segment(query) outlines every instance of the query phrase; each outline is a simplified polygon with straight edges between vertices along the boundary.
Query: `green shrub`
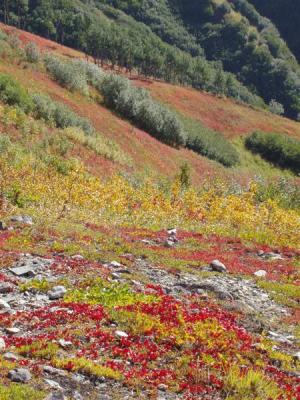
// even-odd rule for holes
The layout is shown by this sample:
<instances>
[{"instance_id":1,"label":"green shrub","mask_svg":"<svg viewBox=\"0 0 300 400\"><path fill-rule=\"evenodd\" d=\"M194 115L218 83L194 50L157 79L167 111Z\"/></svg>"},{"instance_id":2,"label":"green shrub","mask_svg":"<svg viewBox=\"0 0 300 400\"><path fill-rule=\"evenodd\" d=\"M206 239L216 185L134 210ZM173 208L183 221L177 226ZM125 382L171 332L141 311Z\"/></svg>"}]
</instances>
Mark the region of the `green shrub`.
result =
<instances>
[{"instance_id":1,"label":"green shrub","mask_svg":"<svg viewBox=\"0 0 300 400\"><path fill-rule=\"evenodd\" d=\"M18 384L11 384L8 386L0 385L0 399L3 400L41 400L45 398L46 393L41 391L36 390L30 386Z\"/></svg>"},{"instance_id":2,"label":"green shrub","mask_svg":"<svg viewBox=\"0 0 300 400\"><path fill-rule=\"evenodd\" d=\"M174 147L185 145L186 140L186 136L181 123L175 114L166 107L154 101L149 94L143 89L133 87L128 79L114 75L108 75L103 80L101 86L101 91L106 105L121 115L131 120L138 126L159 140Z\"/></svg>"},{"instance_id":3,"label":"green shrub","mask_svg":"<svg viewBox=\"0 0 300 400\"><path fill-rule=\"evenodd\" d=\"M26 112L30 112L32 110L33 104L31 99L27 91L16 81L10 76L6 74L0 74L0 100L9 105L17 106Z\"/></svg>"},{"instance_id":4,"label":"green shrub","mask_svg":"<svg viewBox=\"0 0 300 400\"><path fill-rule=\"evenodd\" d=\"M187 144L186 146L197 153L216 161L227 167L233 166L239 164L239 156L237 151L233 145L220 133L203 126L199 122L180 115L180 119L182 120L185 129L188 133Z\"/></svg>"},{"instance_id":5,"label":"green shrub","mask_svg":"<svg viewBox=\"0 0 300 400\"><path fill-rule=\"evenodd\" d=\"M269 111L273 113L274 114L279 115L283 115L285 111L283 106L282 104L278 102L273 99L272 99L269 104Z\"/></svg>"},{"instance_id":6,"label":"green shrub","mask_svg":"<svg viewBox=\"0 0 300 400\"><path fill-rule=\"evenodd\" d=\"M48 122L53 122L56 126L60 128L75 127L81 128L86 134L90 135L94 133L94 129L89 121L89 120L79 116L74 112L67 106L61 103L55 102L48 96L40 94L34 94L32 97L34 104L34 108L36 117L43 119Z\"/></svg>"},{"instance_id":7,"label":"green shrub","mask_svg":"<svg viewBox=\"0 0 300 400\"><path fill-rule=\"evenodd\" d=\"M9 38L8 37L6 33L4 31L0 30L0 40L5 41Z\"/></svg>"},{"instance_id":8,"label":"green shrub","mask_svg":"<svg viewBox=\"0 0 300 400\"><path fill-rule=\"evenodd\" d=\"M82 71L83 75L84 73L88 82L88 83L95 87L95 88L100 89L101 85L102 82L105 76L105 74L103 70L95 64L84 60L76 60L72 62L76 69L77 68Z\"/></svg>"},{"instance_id":9,"label":"green shrub","mask_svg":"<svg viewBox=\"0 0 300 400\"><path fill-rule=\"evenodd\" d=\"M25 48L25 52L26 60L31 63L38 63L40 59L40 53L39 49L35 43L31 42L27 44Z\"/></svg>"},{"instance_id":10,"label":"green shrub","mask_svg":"<svg viewBox=\"0 0 300 400\"><path fill-rule=\"evenodd\" d=\"M67 88L72 91L78 91L84 94L88 94L87 78L85 74L79 66L73 62L67 62L60 59L51 55L47 55L45 58L45 62L47 70L60 85Z\"/></svg>"},{"instance_id":11,"label":"green shrub","mask_svg":"<svg viewBox=\"0 0 300 400\"><path fill-rule=\"evenodd\" d=\"M257 153L267 160L281 167L290 169L296 173L300 173L300 140L283 135L275 133L254 132L246 138L245 143L246 147L254 153Z\"/></svg>"}]
</instances>

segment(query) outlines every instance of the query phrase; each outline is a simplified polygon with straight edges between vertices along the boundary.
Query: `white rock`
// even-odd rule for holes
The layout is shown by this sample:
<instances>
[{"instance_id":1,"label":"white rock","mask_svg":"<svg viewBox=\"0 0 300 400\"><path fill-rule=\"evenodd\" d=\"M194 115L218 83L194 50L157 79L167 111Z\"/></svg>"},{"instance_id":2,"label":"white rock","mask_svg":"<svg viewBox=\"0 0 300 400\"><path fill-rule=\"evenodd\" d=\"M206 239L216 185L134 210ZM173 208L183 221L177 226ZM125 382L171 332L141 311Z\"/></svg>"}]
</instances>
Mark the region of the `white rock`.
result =
<instances>
[{"instance_id":1,"label":"white rock","mask_svg":"<svg viewBox=\"0 0 300 400\"><path fill-rule=\"evenodd\" d=\"M118 330L116 332L115 330L115 335L122 338L127 338L128 336L129 335L125 332Z\"/></svg>"},{"instance_id":2,"label":"white rock","mask_svg":"<svg viewBox=\"0 0 300 400\"><path fill-rule=\"evenodd\" d=\"M267 274L268 273L264 270L259 270L255 272L254 275L258 277L265 277Z\"/></svg>"},{"instance_id":3,"label":"white rock","mask_svg":"<svg viewBox=\"0 0 300 400\"><path fill-rule=\"evenodd\" d=\"M121 265L120 263L116 261L113 261L109 263L109 266L116 268L122 267L122 263Z\"/></svg>"},{"instance_id":4,"label":"white rock","mask_svg":"<svg viewBox=\"0 0 300 400\"><path fill-rule=\"evenodd\" d=\"M74 255L70 258L77 260L84 260L84 257L82 255L78 254L76 255Z\"/></svg>"},{"instance_id":5,"label":"white rock","mask_svg":"<svg viewBox=\"0 0 300 400\"><path fill-rule=\"evenodd\" d=\"M295 359L300 361L300 351L296 352L293 356L294 358Z\"/></svg>"},{"instance_id":6,"label":"white rock","mask_svg":"<svg viewBox=\"0 0 300 400\"><path fill-rule=\"evenodd\" d=\"M169 228L167 231L168 234L174 236L176 236L177 232L177 229L175 228Z\"/></svg>"},{"instance_id":7,"label":"white rock","mask_svg":"<svg viewBox=\"0 0 300 400\"><path fill-rule=\"evenodd\" d=\"M10 327L12 328L7 328L5 329L7 333L12 334L16 334L20 332L20 329L15 327Z\"/></svg>"},{"instance_id":8,"label":"white rock","mask_svg":"<svg viewBox=\"0 0 300 400\"><path fill-rule=\"evenodd\" d=\"M0 310L5 310L3 311L10 309L10 305L5 301L0 299Z\"/></svg>"},{"instance_id":9,"label":"white rock","mask_svg":"<svg viewBox=\"0 0 300 400\"><path fill-rule=\"evenodd\" d=\"M73 343L70 341L66 341L63 339L59 339L58 344L59 342L59 345L63 348L69 348L73 346Z\"/></svg>"},{"instance_id":10,"label":"white rock","mask_svg":"<svg viewBox=\"0 0 300 400\"><path fill-rule=\"evenodd\" d=\"M6 346L6 344L3 338L0 338L0 352L5 350Z\"/></svg>"},{"instance_id":11,"label":"white rock","mask_svg":"<svg viewBox=\"0 0 300 400\"><path fill-rule=\"evenodd\" d=\"M218 272L223 273L227 272L227 268L226 267L223 263L216 259L217 260L213 260L210 264L211 269L214 271Z\"/></svg>"},{"instance_id":12,"label":"white rock","mask_svg":"<svg viewBox=\"0 0 300 400\"><path fill-rule=\"evenodd\" d=\"M3 358L8 361L16 361L20 358L15 354L10 352L5 353L3 354Z\"/></svg>"}]
</instances>

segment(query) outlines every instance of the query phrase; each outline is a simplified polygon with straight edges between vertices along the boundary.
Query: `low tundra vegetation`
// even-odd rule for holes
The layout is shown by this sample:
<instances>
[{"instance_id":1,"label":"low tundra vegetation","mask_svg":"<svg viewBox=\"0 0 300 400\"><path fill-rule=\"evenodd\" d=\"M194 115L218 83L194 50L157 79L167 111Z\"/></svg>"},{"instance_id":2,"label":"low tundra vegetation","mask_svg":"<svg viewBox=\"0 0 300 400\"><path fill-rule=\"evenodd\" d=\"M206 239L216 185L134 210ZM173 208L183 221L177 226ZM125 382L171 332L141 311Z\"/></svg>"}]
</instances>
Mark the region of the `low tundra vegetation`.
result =
<instances>
[{"instance_id":1,"label":"low tundra vegetation","mask_svg":"<svg viewBox=\"0 0 300 400\"><path fill-rule=\"evenodd\" d=\"M300 171L300 140L283 135L272 133L255 132L247 137L245 142L248 149L255 153L259 153L262 157L283 168L287 168L292 170L299 175Z\"/></svg>"}]
</instances>

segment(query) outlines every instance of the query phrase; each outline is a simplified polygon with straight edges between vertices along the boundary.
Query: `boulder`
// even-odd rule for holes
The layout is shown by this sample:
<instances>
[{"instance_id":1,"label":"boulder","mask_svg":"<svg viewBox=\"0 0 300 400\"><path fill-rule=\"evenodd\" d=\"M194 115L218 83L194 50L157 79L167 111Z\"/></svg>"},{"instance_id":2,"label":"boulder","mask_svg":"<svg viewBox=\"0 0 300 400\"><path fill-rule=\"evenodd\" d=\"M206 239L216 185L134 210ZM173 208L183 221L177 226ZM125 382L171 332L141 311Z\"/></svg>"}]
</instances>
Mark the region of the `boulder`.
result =
<instances>
[{"instance_id":1,"label":"boulder","mask_svg":"<svg viewBox=\"0 0 300 400\"><path fill-rule=\"evenodd\" d=\"M210 264L210 268L214 271L221 273L225 273L227 272L227 268L226 267L223 263L216 259L217 260L213 260Z\"/></svg>"},{"instance_id":2,"label":"boulder","mask_svg":"<svg viewBox=\"0 0 300 400\"><path fill-rule=\"evenodd\" d=\"M67 289L63 286L55 286L48 292L48 296L50 300L57 300L63 298L66 293L67 293Z\"/></svg>"},{"instance_id":3,"label":"boulder","mask_svg":"<svg viewBox=\"0 0 300 400\"><path fill-rule=\"evenodd\" d=\"M29 370L24 368L16 368L18 369L11 370L9 371L8 376L8 377L11 381L16 382L25 383L31 380L31 374Z\"/></svg>"},{"instance_id":4,"label":"boulder","mask_svg":"<svg viewBox=\"0 0 300 400\"><path fill-rule=\"evenodd\" d=\"M259 270L255 272L254 275L258 277L265 277L267 274L268 273L264 270Z\"/></svg>"},{"instance_id":5,"label":"boulder","mask_svg":"<svg viewBox=\"0 0 300 400\"><path fill-rule=\"evenodd\" d=\"M121 338L127 338L128 336L129 335L125 332L118 330L116 332L115 330L115 335Z\"/></svg>"}]
</instances>

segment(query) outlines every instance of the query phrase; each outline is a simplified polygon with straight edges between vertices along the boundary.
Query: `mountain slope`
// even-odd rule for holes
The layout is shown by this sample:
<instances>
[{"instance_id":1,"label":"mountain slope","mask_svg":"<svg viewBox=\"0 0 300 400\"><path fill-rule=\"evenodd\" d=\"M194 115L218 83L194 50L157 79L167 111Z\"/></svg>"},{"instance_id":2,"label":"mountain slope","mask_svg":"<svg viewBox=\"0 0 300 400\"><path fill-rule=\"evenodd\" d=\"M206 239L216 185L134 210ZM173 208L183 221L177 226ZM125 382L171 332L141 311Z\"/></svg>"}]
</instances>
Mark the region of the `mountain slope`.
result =
<instances>
[{"instance_id":1,"label":"mountain slope","mask_svg":"<svg viewBox=\"0 0 300 400\"><path fill-rule=\"evenodd\" d=\"M145 400L235 400L296 399L299 391L299 276L300 187L293 172L281 169L247 150L244 145L244 135L258 129L264 131L259 136L270 138L269 130L280 132L280 143L293 143L300 136L299 123L204 92L149 79L104 62L102 68L87 60L84 54L24 31L0 24L0 387L0 399L11 400L86 400L112 399ZM210 158L228 151L230 155L238 154L239 162L226 167ZM195 151L186 149L192 133L200 140ZM287 161L294 160L292 151L287 155Z\"/></svg>"},{"instance_id":2,"label":"mountain slope","mask_svg":"<svg viewBox=\"0 0 300 400\"><path fill-rule=\"evenodd\" d=\"M256 8L262 15L270 19L277 27L290 48L293 52L300 63L300 41L299 36L298 27L300 16L300 3L296 0L277 0L272 2L272 7L267 0L249 0Z\"/></svg>"},{"instance_id":3,"label":"mountain slope","mask_svg":"<svg viewBox=\"0 0 300 400\"><path fill-rule=\"evenodd\" d=\"M267 104L274 100L283 105L286 115L296 119L300 110L299 66L295 58L280 37L277 30L269 20L260 16L255 9L245 0L220 1L210 0L203 2L190 1L160 0L154 3L148 0L123 2L99 0L93 2L76 0L75 2L55 0L49 2L31 2L28 9L20 10L14 2L10 2L10 8L7 13L11 23L19 24L27 29L69 45L79 47L101 60L117 64L130 70L133 68L146 75L154 76L173 82L178 82L239 99L248 103L264 106L258 96L262 97Z\"/></svg>"}]
</instances>

